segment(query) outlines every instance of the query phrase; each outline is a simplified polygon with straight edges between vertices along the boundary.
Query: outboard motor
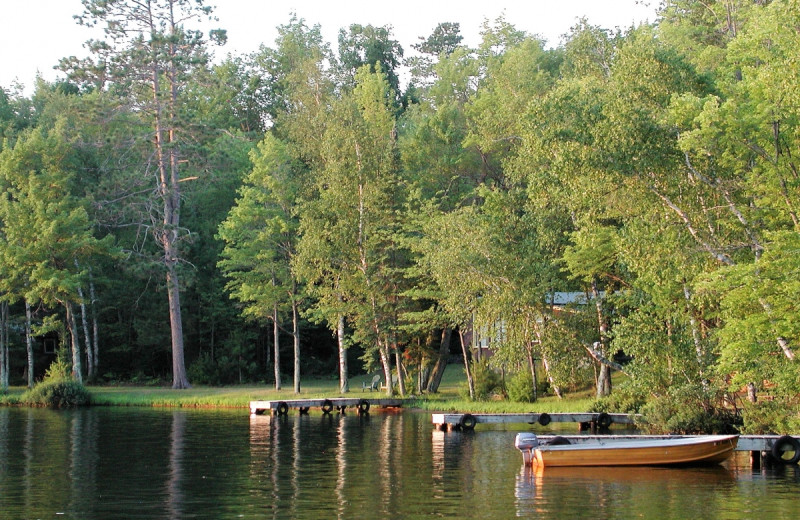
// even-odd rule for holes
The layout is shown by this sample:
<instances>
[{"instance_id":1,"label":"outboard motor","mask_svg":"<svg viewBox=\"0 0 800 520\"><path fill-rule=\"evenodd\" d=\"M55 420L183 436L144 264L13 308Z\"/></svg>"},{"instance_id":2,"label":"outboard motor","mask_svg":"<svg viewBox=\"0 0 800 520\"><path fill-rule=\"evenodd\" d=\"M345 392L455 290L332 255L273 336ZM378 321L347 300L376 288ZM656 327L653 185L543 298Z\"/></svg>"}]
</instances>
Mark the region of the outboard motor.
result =
<instances>
[{"instance_id":1,"label":"outboard motor","mask_svg":"<svg viewBox=\"0 0 800 520\"><path fill-rule=\"evenodd\" d=\"M523 460L526 465L531 464L532 460L532 452L540 443L535 433L517 433L515 440L515 447L522 452Z\"/></svg>"}]
</instances>

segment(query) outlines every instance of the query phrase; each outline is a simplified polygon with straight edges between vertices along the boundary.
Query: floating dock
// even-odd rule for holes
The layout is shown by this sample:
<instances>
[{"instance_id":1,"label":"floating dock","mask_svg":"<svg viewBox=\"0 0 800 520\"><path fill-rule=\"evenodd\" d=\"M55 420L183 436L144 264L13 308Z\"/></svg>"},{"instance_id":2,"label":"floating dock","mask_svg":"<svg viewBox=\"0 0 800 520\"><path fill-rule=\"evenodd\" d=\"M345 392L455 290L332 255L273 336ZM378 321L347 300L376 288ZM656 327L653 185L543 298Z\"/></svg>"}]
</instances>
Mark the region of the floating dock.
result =
<instances>
[{"instance_id":1,"label":"floating dock","mask_svg":"<svg viewBox=\"0 0 800 520\"><path fill-rule=\"evenodd\" d=\"M348 407L354 407L358 413L368 413L371 407L390 408L402 407L403 399L394 399L388 398L384 399L346 398L325 398L323 399L306 399L263 401L250 401L250 415L262 415L268 411L275 415L286 415L291 408L297 409L300 414L307 414L311 408L320 408L324 414L330 414L334 409L344 414Z\"/></svg>"},{"instance_id":2,"label":"floating dock","mask_svg":"<svg viewBox=\"0 0 800 520\"><path fill-rule=\"evenodd\" d=\"M551 423L578 423L581 430L607 428L613 424L623 424L630 425L635 424L636 415L600 412L600 413L502 413L484 414L478 413L432 414L432 421L435 427L443 431L474 428L476 424L505 424L524 423L545 426Z\"/></svg>"}]
</instances>

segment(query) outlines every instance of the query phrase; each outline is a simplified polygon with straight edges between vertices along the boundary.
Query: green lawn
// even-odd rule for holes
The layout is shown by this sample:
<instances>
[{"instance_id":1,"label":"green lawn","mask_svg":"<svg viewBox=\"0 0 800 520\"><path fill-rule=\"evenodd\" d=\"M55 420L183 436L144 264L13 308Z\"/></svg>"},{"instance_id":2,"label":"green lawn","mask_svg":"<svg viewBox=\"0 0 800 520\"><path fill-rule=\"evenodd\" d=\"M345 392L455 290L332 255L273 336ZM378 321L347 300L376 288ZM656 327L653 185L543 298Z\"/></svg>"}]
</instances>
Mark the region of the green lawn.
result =
<instances>
[{"instance_id":1,"label":"green lawn","mask_svg":"<svg viewBox=\"0 0 800 520\"><path fill-rule=\"evenodd\" d=\"M295 394L291 382L284 385L281 391L276 391L272 386L250 385L219 387L196 386L187 390L174 390L164 387L123 385L119 386L88 386L94 405L123 406L202 407L225 408L247 408L251 400L269 400L342 397L380 397L382 393L362 390L362 383L370 381L373 374L354 377L350 381L350 394L339 393L338 380L311 380L303 381L300 394ZM413 389L408 389L409 407L430 411L451 412L517 413L526 412L573 412L588 411L594 399L589 392L573 394L564 399L548 396L541 398L535 403L516 403L500 400L476 402L465 400L460 396L460 389L464 384L463 367L449 364L438 393L419 396L414 395ZM12 387L6 396L0 396L0 404L18 399L26 389L21 387Z\"/></svg>"}]
</instances>

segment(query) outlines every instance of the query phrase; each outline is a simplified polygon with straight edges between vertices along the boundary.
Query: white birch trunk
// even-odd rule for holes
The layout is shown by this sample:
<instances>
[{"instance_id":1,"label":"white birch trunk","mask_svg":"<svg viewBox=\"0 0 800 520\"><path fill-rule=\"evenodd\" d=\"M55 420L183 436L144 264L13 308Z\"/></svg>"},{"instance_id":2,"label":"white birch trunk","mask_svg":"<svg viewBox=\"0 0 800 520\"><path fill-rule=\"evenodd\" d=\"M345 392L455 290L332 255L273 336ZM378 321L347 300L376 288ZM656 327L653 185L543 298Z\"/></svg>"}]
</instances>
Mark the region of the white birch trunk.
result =
<instances>
[{"instance_id":1,"label":"white birch trunk","mask_svg":"<svg viewBox=\"0 0 800 520\"><path fill-rule=\"evenodd\" d=\"M280 356L280 344L279 333L278 308L276 303L273 309L273 345L274 351L273 356L275 384L275 390L281 390Z\"/></svg>"},{"instance_id":2,"label":"white birch trunk","mask_svg":"<svg viewBox=\"0 0 800 520\"><path fill-rule=\"evenodd\" d=\"M341 393L349 393L347 351L345 345L345 322L344 315L340 314L338 318L337 329L337 337L339 360L339 369L340 389Z\"/></svg>"},{"instance_id":3,"label":"white birch trunk","mask_svg":"<svg viewBox=\"0 0 800 520\"><path fill-rule=\"evenodd\" d=\"M67 325L71 340L72 366L72 376L77 382L82 383L83 381L80 346L78 335L78 329L73 307L70 301L65 302Z\"/></svg>"},{"instance_id":4,"label":"white birch trunk","mask_svg":"<svg viewBox=\"0 0 800 520\"><path fill-rule=\"evenodd\" d=\"M26 327L25 325L26 337L27 365L28 380L27 383L29 388L33 388L34 384L34 366L33 349L32 326L32 313L29 301L26 299L25 303L26 313Z\"/></svg>"},{"instance_id":5,"label":"white birch trunk","mask_svg":"<svg viewBox=\"0 0 800 520\"><path fill-rule=\"evenodd\" d=\"M293 298L292 301L292 310L293 332L294 360L294 393L299 394L301 390L300 352L300 342L299 319L298 310L296 302Z\"/></svg>"}]
</instances>

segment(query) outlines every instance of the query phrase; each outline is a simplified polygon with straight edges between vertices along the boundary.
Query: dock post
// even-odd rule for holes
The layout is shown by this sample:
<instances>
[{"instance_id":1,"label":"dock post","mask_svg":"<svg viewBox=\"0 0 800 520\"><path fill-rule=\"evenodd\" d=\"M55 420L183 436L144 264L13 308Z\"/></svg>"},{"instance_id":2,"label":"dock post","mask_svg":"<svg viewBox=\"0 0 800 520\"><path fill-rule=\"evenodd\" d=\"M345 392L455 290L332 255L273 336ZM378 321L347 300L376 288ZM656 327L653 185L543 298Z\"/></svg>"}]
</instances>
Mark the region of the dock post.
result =
<instances>
[{"instance_id":1,"label":"dock post","mask_svg":"<svg viewBox=\"0 0 800 520\"><path fill-rule=\"evenodd\" d=\"M750 460L752 469L759 470L761 467L761 453L758 451L751 451L750 454Z\"/></svg>"}]
</instances>

